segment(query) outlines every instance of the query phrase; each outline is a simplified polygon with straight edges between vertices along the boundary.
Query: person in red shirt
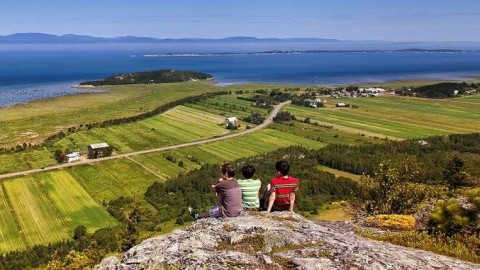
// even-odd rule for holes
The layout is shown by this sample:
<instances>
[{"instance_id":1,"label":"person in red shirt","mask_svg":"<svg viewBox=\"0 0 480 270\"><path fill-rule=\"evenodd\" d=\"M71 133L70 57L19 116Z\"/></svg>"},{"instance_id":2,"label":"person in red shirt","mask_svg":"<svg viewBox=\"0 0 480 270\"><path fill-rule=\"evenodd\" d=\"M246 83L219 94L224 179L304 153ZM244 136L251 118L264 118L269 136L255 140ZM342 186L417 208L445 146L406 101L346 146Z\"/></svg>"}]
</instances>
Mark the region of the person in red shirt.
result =
<instances>
[{"instance_id":1,"label":"person in red shirt","mask_svg":"<svg viewBox=\"0 0 480 270\"><path fill-rule=\"evenodd\" d=\"M299 182L298 184L298 179L289 176L290 166L286 161L278 161L275 166L277 173L276 178L271 179L270 184L270 194L268 198L268 203L267 212L276 211L293 211L295 203L295 195L298 190Z\"/></svg>"}]
</instances>

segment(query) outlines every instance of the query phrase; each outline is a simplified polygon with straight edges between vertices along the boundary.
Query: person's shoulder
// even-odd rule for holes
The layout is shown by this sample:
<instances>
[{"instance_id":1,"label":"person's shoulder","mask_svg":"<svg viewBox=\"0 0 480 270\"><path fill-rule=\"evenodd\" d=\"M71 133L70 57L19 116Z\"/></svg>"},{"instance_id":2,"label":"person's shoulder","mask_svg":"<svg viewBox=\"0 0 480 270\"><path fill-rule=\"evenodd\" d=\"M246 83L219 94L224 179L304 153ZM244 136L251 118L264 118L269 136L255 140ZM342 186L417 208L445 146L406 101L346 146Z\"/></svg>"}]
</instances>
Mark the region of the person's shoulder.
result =
<instances>
[{"instance_id":1,"label":"person's shoulder","mask_svg":"<svg viewBox=\"0 0 480 270\"><path fill-rule=\"evenodd\" d=\"M293 181L294 181L298 182L299 180L297 178L290 176L289 175L288 180Z\"/></svg>"},{"instance_id":2,"label":"person's shoulder","mask_svg":"<svg viewBox=\"0 0 480 270\"><path fill-rule=\"evenodd\" d=\"M269 181L272 183L277 182L282 179L279 179L281 178L276 177L273 178Z\"/></svg>"}]
</instances>

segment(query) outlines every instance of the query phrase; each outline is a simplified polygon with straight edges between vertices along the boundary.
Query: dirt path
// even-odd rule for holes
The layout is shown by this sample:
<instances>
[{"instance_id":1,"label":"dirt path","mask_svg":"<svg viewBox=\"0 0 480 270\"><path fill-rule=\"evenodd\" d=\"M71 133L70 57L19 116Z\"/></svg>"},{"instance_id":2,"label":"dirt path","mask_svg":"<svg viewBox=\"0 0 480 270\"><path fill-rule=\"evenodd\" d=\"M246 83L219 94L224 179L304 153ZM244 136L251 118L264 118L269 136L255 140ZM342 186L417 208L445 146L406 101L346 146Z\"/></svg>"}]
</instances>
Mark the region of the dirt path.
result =
<instances>
[{"instance_id":1,"label":"dirt path","mask_svg":"<svg viewBox=\"0 0 480 270\"><path fill-rule=\"evenodd\" d=\"M34 169L4 174L0 175L0 180L15 177L21 176L47 171L66 168L88 164L96 163L115 159L124 158L151 153L166 151L209 143L242 136L263 129L272 123L273 119L282 108L291 103L288 101L276 105L267 117L265 121L261 124L253 128L249 129L236 133L225 135L219 137L202 140L186 143L150 149L144 150L128 153L105 157L98 159L87 159L72 163L61 164L37 169Z\"/></svg>"}]
</instances>

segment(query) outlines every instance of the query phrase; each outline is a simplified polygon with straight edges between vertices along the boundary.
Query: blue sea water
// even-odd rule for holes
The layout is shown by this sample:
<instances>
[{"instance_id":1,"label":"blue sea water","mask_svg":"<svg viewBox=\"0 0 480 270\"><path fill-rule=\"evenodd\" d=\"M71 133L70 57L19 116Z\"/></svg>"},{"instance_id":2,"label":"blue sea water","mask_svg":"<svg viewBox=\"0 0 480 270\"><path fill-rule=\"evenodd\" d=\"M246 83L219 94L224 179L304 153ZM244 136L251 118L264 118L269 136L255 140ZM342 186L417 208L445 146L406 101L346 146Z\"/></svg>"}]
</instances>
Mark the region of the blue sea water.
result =
<instances>
[{"instance_id":1,"label":"blue sea water","mask_svg":"<svg viewBox=\"0 0 480 270\"><path fill-rule=\"evenodd\" d=\"M26 47L0 47L0 107L45 98L86 91L69 87L85 80L99 79L119 73L164 69L193 70L212 74L219 84L244 83L280 83L313 85L324 84L345 84L365 82L380 82L392 80L411 79L438 78L446 79L463 78L480 75L480 52L476 51L447 53L419 52L325 52L298 54L252 54L252 52L270 49L256 46L246 51L238 48L211 47L205 48L165 46L161 47L143 46L123 48L106 46L80 46L52 48L48 46L38 46L33 45ZM168 52L174 53L195 52L203 53L216 52L236 52L236 54L156 57L144 57L148 55Z\"/></svg>"}]
</instances>

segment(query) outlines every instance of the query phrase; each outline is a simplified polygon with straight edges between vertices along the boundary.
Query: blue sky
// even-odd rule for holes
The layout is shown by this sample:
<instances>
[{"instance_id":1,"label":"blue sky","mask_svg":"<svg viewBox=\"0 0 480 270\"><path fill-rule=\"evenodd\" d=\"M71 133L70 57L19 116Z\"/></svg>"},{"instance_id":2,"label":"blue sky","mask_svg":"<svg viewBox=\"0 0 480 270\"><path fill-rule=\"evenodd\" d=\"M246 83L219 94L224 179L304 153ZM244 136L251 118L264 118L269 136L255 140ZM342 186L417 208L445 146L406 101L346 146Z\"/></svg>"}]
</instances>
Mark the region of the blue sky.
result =
<instances>
[{"instance_id":1,"label":"blue sky","mask_svg":"<svg viewBox=\"0 0 480 270\"><path fill-rule=\"evenodd\" d=\"M232 36L281 37L303 37L334 38L348 40L436 41L480 41L480 0L406 0L400 1L378 0L279 0L272 1L252 0L229 1L189 0L166 1L162 0L41 0L2 0L0 4L0 36L20 32L39 32L55 34L82 34L107 37L127 35L146 36L165 38L197 37L216 38Z\"/></svg>"}]
</instances>

